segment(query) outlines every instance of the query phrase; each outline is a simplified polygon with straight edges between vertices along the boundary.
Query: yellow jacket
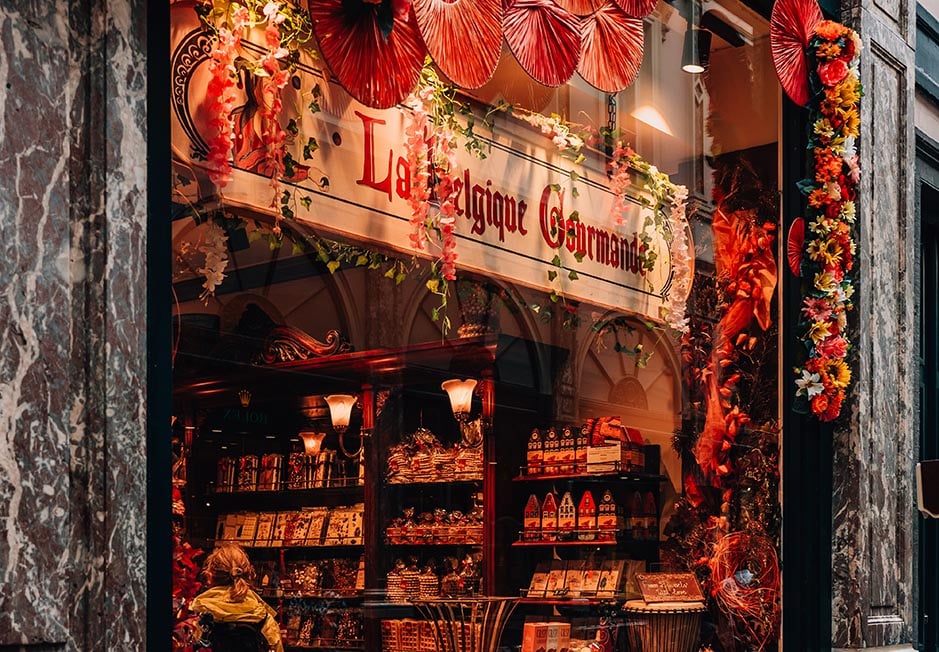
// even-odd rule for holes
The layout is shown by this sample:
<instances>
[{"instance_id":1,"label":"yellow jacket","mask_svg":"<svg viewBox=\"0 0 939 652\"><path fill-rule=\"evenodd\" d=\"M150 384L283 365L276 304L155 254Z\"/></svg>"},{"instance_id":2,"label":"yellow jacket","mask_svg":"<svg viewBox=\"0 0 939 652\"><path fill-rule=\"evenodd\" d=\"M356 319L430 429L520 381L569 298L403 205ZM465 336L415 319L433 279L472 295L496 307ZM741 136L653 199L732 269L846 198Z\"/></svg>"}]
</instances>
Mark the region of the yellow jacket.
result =
<instances>
[{"instance_id":1,"label":"yellow jacket","mask_svg":"<svg viewBox=\"0 0 939 652\"><path fill-rule=\"evenodd\" d=\"M191 611L198 613L209 613L216 622L230 623L234 622L255 623L264 621L261 632L274 652L283 652L283 646L281 641L279 625L277 621L277 613L253 591L249 590L243 602L230 602L230 586L219 586L208 589L194 598L190 606ZM201 630L196 634L201 637Z\"/></svg>"}]
</instances>

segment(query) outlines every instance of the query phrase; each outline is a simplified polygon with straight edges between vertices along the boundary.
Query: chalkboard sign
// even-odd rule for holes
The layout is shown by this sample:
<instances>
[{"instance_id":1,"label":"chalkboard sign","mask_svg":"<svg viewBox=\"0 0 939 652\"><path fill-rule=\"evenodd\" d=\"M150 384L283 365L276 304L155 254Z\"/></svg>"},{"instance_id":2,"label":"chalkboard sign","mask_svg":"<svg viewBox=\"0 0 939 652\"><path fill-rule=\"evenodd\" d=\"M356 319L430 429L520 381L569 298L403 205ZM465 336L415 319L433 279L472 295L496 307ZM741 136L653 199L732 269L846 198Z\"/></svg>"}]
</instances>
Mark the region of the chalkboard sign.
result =
<instances>
[{"instance_id":1,"label":"chalkboard sign","mask_svg":"<svg viewBox=\"0 0 939 652\"><path fill-rule=\"evenodd\" d=\"M637 578L643 599L646 603L665 602L697 602L705 600L693 573L638 573Z\"/></svg>"}]
</instances>

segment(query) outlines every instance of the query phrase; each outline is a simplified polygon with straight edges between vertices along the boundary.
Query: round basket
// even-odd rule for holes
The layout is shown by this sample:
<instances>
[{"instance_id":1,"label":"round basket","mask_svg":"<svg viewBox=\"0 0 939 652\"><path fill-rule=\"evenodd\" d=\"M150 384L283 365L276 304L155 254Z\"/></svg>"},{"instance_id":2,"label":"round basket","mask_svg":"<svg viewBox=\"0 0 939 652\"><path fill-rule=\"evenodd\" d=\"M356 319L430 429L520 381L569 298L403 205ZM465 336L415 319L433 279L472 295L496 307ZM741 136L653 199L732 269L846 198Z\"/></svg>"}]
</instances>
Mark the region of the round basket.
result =
<instances>
[{"instance_id":1,"label":"round basket","mask_svg":"<svg viewBox=\"0 0 939 652\"><path fill-rule=\"evenodd\" d=\"M630 652L695 652L699 642L702 615L707 610L702 602L677 602L647 603L642 600L632 600L625 603L623 610L626 617L626 626L627 640Z\"/></svg>"}]
</instances>

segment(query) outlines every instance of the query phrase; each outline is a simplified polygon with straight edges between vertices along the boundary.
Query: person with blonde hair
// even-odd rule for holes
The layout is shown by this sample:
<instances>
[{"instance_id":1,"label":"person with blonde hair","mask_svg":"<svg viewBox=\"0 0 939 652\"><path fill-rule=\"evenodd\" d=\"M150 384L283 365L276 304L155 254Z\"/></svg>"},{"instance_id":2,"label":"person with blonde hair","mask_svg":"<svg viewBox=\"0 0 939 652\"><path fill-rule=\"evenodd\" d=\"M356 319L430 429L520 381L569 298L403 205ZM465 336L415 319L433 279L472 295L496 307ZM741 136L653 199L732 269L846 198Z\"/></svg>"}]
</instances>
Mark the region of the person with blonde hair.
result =
<instances>
[{"instance_id":1,"label":"person with blonde hair","mask_svg":"<svg viewBox=\"0 0 939 652\"><path fill-rule=\"evenodd\" d=\"M202 614L200 638L216 652L284 652L275 611L252 590L250 584L256 573L244 550L236 544L224 544L214 549L205 560L203 571L210 588L195 597L190 605L191 611Z\"/></svg>"}]
</instances>

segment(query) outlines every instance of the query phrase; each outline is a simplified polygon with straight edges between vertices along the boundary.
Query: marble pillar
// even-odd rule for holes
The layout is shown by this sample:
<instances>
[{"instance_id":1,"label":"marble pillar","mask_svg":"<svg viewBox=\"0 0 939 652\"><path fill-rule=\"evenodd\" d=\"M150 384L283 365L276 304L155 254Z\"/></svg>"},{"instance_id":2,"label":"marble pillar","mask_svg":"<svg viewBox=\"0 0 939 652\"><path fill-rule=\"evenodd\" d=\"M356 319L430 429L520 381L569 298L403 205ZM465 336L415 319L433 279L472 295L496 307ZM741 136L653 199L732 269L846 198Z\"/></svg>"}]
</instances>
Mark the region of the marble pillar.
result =
<instances>
[{"instance_id":1,"label":"marble pillar","mask_svg":"<svg viewBox=\"0 0 939 652\"><path fill-rule=\"evenodd\" d=\"M863 171L859 201L857 269L858 278L854 324L857 329L855 374L849 420L835 432L833 475L833 567L832 648L840 649L884 648L910 650L915 634L913 594L913 535L915 493L912 485L914 443L918 435L918 335L916 250L913 175L915 150L913 127L915 0L848 0L842 4L844 21L862 34L861 79L866 93L862 100L860 153Z\"/></svg>"},{"instance_id":2,"label":"marble pillar","mask_svg":"<svg viewBox=\"0 0 939 652\"><path fill-rule=\"evenodd\" d=\"M146 4L133 0L7 0L0 4L0 377L0 645L40 650L141 650L145 648L146 600L145 564L146 210Z\"/></svg>"}]
</instances>

